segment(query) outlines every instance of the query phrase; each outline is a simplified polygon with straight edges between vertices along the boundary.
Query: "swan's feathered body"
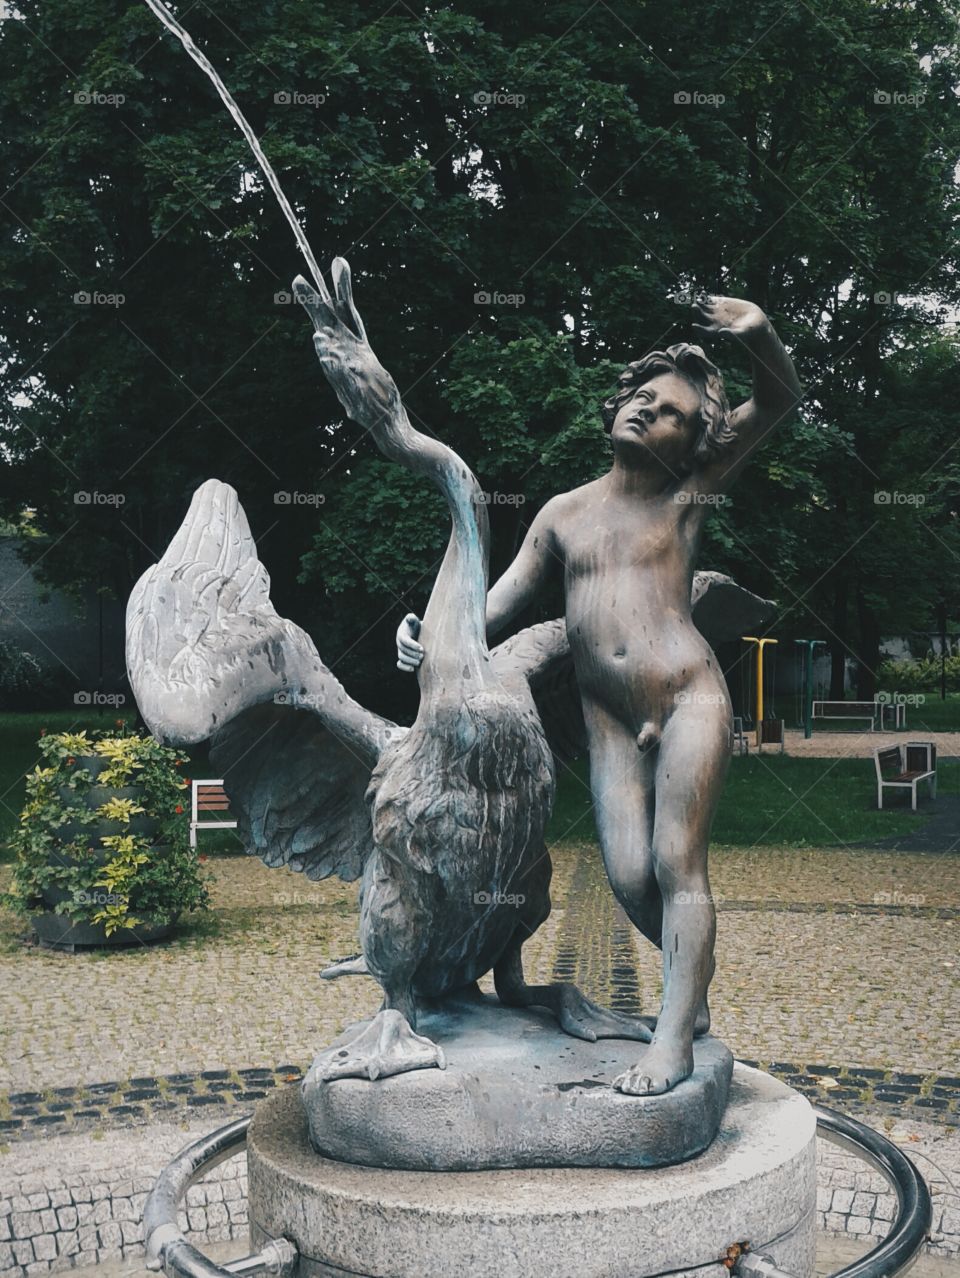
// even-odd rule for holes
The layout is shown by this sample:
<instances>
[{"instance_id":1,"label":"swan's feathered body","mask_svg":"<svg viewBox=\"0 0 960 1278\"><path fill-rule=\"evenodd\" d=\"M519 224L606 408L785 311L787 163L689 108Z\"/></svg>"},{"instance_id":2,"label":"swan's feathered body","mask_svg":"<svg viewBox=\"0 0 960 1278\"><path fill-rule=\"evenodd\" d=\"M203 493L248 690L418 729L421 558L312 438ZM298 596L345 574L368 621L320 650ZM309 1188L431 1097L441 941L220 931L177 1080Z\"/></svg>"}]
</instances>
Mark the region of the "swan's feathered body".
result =
<instances>
[{"instance_id":1,"label":"swan's feathered body","mask_svg":"<svg viewBox=\"0 0 960 1278\"><path fill-rule=\"evenodd\" d=\"M501 690L480 690L441 710L430 723L419 722L374 770L370 786L374 848L362 885L361 940L370 971L382 981L392 963L394 939L383 923L388 910L401 910L417 937L414 993L434 997L468 985L492 969L534 904L546 906L551 865L543 841L544 823L553 803L554 774L552 757L535 711Z\"/></svg>"}]
</instances>

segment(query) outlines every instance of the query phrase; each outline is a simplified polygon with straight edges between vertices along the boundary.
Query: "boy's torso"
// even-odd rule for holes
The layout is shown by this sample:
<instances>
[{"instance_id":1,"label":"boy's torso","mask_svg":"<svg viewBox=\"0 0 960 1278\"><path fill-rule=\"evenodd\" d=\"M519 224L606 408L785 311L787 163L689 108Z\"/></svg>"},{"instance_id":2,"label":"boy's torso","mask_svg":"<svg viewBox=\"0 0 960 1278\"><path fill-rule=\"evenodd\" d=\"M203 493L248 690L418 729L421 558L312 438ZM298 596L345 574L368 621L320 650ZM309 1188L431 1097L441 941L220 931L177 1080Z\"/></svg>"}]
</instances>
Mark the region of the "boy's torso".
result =
<instances>
[{"instance_id":1,"label":"boy's torso","mask_svg":"<svg viewBox=\"0 0 960 1278\"><path fill-rule=\"evenodd\" d=\"M676 498L674 491L648 498L611 493L603 479L566 494L554 514L553 531L564 566L567 632L582 694L586 700L596 698L631 727L652 717L660 721L672 709L678 693L694 684L717 682L712 652L692 621L689 595L704 508Z\"/></svg>"}]
</instances>

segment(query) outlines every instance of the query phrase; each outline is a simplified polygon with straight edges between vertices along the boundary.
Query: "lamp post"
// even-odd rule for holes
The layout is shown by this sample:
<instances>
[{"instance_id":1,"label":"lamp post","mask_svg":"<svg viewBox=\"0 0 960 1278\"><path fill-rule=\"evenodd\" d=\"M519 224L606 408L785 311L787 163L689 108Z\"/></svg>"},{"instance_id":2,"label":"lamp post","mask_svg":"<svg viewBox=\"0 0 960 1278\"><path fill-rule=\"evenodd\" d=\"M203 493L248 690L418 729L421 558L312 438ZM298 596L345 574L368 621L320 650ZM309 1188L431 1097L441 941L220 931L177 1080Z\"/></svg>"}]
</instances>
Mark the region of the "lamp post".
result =
<instances>
[{"instance_id":1,"label":"lamp post","mask_svg":"<svg viewBox=\"0 0 960 1278\"><path fill-rule=\"evenodd\" d=\"M750 636L742 636L743 641L756 644L757 652L756 669L757 673L756 686L756 743L759 750L761 742L761 722L763 718L764 705L763 700L763 665L764 649L767 644L777 645L778 640L770 638L761 638Z\"/></svg>"},{"instance_id":2,"label":"lamp post","mask_svg":"<svg viewBox=\"0 0 960 1278\"><path fill-rule=\"evenodd\" d=\"M805 691L803 709L803 723L805 740L812 736L813 673L814 651L817 645L824 645L826 641L813 639L796 639L795 643L805 646L806 650L804 656L804 681Z\"/></svg>"}]
</instances>

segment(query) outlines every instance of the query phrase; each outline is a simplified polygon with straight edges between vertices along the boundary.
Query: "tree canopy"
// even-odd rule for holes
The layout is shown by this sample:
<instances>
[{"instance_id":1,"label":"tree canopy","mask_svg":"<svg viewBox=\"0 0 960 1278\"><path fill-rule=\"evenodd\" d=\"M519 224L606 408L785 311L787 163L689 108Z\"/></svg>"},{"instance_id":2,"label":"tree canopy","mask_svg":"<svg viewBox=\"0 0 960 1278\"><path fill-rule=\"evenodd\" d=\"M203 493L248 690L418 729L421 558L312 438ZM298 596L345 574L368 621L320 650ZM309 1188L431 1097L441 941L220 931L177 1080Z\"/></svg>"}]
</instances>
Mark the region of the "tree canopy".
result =
<instances>
[{"instance_id":1,"label":"tree canopy","mask_svg":"<svg viewBox=\"0 0 960 1278\"><path fill-rule=\"evenodd\" d=\"M782 603L777 632L829 639L838 673L845 653L859 658L868 691L882 633L927 627L958 587L957 306L958 5L950 0L816 0L795 5L704 0L673 7L641 0L369 5L340 0L208 0L179 9L261 137L320 262L346 255L375 350L396 377L414 420L452 444L474 468L490 499L494 573L503 568L543 499L595 476L609 460L598 411L622 363L676 340L697 340L687 312L667 295L698 288L751 298L766 310L794 355L807 393L801 413L768 444L708 528L702 560ZM7 399L0 427L0 516L35 507L37 572L57 586L93 585L120 597L162 552L198 483L213 474L237 487L273 579L277 607L310 627L326 660L371 703L394 703L390 637L403 611L422 608L447 535L436 496L380 455L340 411L314 360L308 323L288 291L303 264L273 198L211 86L143 4L122 0L20 0L0 30L6 72L1 85L0 373ZM747 365L735 344L710 343L734 399L747 392Z\"/></svg>"}]
</instances>

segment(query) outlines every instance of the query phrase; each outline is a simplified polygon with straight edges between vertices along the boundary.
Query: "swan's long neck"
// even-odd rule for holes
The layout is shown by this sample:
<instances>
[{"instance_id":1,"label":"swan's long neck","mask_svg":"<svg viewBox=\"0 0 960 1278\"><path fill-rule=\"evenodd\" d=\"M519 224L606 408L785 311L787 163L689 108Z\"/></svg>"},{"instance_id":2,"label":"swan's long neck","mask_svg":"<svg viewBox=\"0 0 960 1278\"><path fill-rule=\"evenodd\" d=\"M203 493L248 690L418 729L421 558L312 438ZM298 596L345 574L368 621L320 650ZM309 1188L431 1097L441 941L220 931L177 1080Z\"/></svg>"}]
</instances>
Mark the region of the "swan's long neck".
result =
<instances>
[{"instance_id":1,"label":"swan's long neck","mask_svg":"<svg viewBox=\"0 0 960 1278\"><path fill-rule=\"evenodd\" d=\"M420 669L421 706L435 700L456 700L490 682L491 675L486 636L486 604L489 539L489 524L483 494L472 471L450 447L412 427L404 407L398 404L372 432L381 451L414 472L430 478L443 493L452 517L451 537L423 619L423 639L426 655Z\"/></svg>"}]
</instances>

